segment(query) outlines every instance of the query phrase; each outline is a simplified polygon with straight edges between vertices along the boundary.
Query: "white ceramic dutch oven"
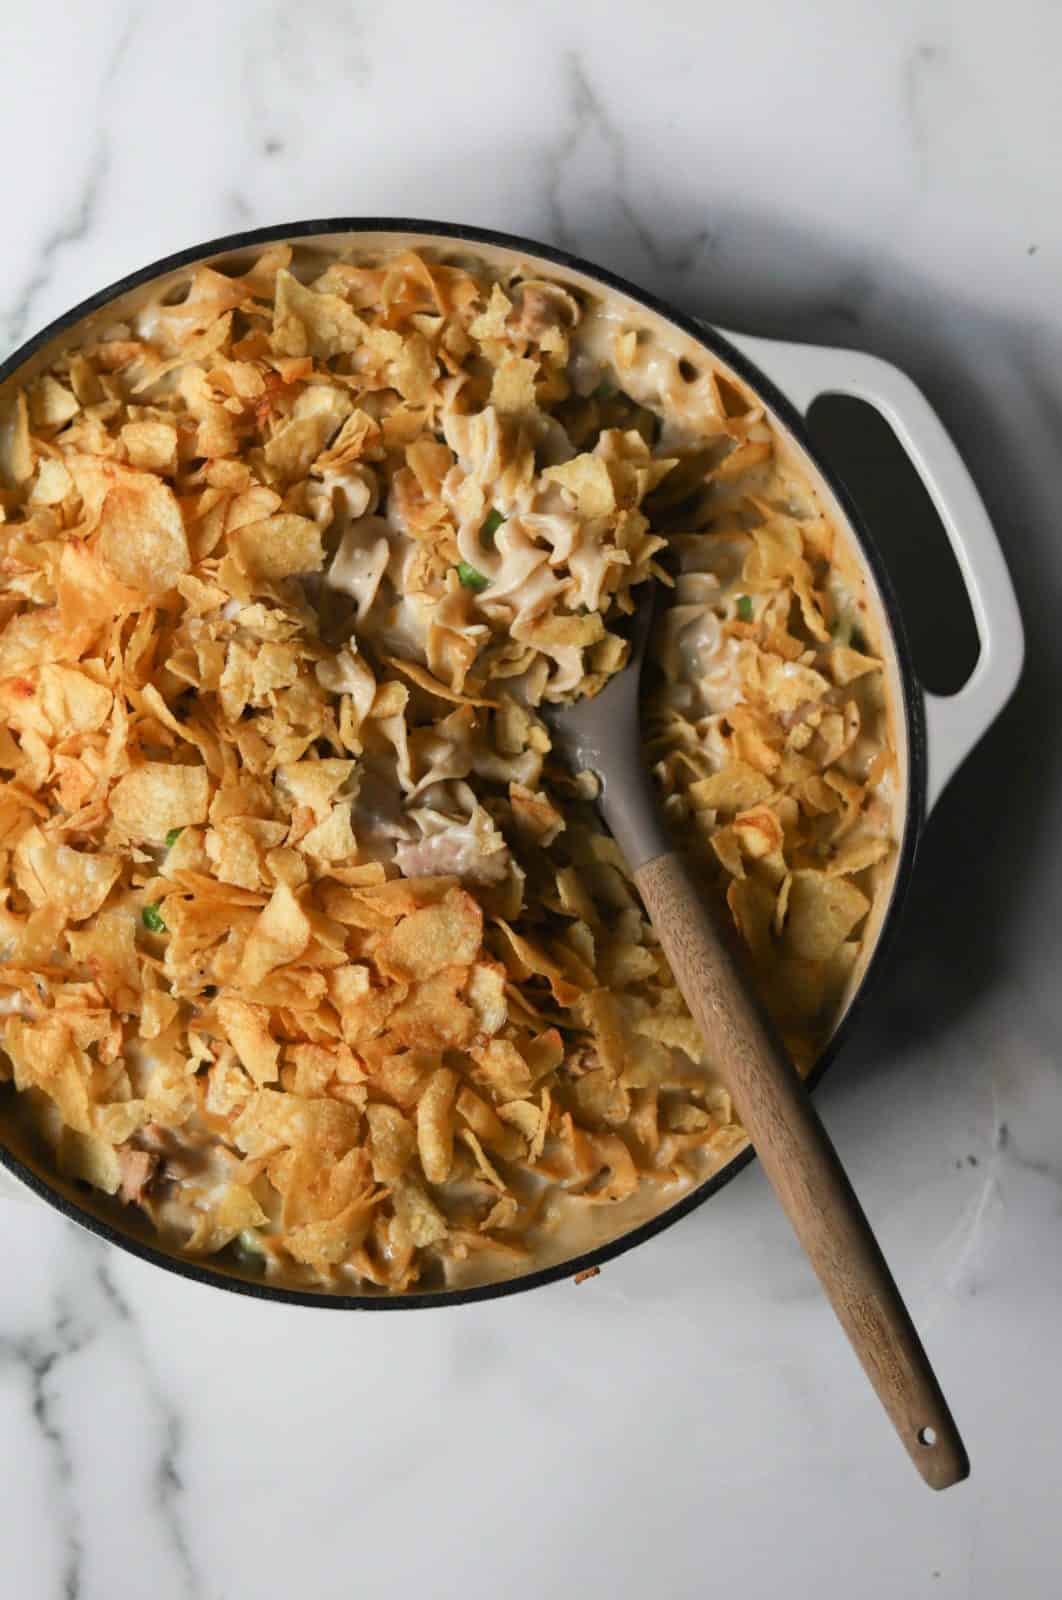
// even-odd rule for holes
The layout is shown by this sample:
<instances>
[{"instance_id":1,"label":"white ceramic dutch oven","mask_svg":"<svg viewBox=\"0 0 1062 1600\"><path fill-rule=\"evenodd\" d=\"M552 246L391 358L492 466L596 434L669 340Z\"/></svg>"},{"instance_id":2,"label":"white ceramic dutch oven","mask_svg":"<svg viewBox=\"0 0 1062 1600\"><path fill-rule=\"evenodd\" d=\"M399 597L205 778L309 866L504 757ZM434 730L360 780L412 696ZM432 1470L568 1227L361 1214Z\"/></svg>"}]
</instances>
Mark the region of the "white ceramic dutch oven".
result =
<instances>
[{"instance_id":1,"label":"white ceramic dutch oven","mask_svg":"<svg viewBox=\"0 0 1062 1600\"><path fill-rule=\"evenodd\" d=\"M895 931L922 829L943 788L1004 706L1017 684L1023 658L1023 629L999 544L979 494L946 430L917 387L900 371L878 358L854 352L724 334L685 315L610 273L560 251L516 237L438 223L390 219L339 219L282 226L234 235L156 262L82 303L30 340L0 368L0 412L9 394L91 330L126 318L147 300L178 287L201 262L240 273L266 244L287 239L296 249L296 265L335 256L422 247L452 257L475 255L496 265L520 266L616 304L630 323L645 326L691 362L709 356L719 369L759 396L774 427L778 451L789 456L814 486L864 581L885 661L900 774L894 830L899 844L890 892L880 897L839 1025L808 1081L813 1084L836 1054L857 1007L866 1002L875 971ZM920 474L947 533L969 595L980 643L979 661L965 686L950 698L928 694L917 679L887 570L846 493L816 454L802 420L811 403L823 393L855 396L874 405L888 421ZM526 1273L408 1295L309 1293L242 1277L234 1268L187 1259L161 1249L137 1219L48 1173L21 1139L8 1105L0 1098L0 1195L12 1200L38 1197L111 1242L170 1270L210 1284L270 1299L339 1308L417 1308L511 1293L587 1269L651 1237L717 1191L752 1157L746 1149L675 1200L636 1196L614 1209L589 1208L584 1229L560 1233L551 1251Z\"/></svg>"}]
</instances>

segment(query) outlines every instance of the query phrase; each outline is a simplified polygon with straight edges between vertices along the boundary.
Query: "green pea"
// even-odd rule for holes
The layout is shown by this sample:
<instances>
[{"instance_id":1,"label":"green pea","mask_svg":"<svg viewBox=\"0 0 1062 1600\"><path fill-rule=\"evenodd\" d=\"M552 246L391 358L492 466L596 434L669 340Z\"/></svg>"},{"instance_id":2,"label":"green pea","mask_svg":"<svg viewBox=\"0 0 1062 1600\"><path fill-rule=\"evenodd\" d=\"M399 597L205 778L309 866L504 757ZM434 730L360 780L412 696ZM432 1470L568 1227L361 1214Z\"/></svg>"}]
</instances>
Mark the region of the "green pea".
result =
<instances>
[{"instance_id":1,"label":"green pea","mask_svg":"<svg viewBox=\"0 0 1062 1600\"><path fill-rule=\"evenodd\" d=\"M507 519L493 507L488 513L483 523L481 531L484 541L488 542L492 541L498 530Z\"/></svg>"},{"instance_id":2,"label":"green pea","mask_svg":"<svg viewBox=\"0 0 1062 1600\"><path fill-rule=\"evenodd\" d=\"M486 588L489 582L487 577L465 561L461 561L456 568L461 585L478 592Z\"/></svg>"}]
</instances>

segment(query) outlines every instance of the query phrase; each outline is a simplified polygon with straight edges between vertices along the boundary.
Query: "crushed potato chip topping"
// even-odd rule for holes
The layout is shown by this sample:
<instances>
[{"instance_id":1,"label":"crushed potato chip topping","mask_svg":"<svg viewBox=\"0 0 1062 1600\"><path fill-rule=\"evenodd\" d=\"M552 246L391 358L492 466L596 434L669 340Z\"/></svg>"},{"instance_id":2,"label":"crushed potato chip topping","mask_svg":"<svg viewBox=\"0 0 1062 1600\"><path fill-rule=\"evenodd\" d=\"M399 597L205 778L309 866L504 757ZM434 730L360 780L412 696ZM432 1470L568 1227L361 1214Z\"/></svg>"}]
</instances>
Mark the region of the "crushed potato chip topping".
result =
<instances>
[{"instance_id":1,"label":"crushed potato chip topping","mask_svg":"<svg viewBox=\"0 0 1062 1600\"><path fill-rule=\"evenodd\" d=\"M892 757L882 676L859 595L809 488L779 463L762 407L711 368L697 373L608 310L546 281L406 252L370 263L304 261L277 245L236 278L203 265L123 323L99 323L9 402L0 454L0 1080L63 1174L143 1209L171 1245L320 1287L442 1285L482 1251L516 1269L533 1255L558 1206L614 1206L650 1185L664 1197L744 1139L616 849L593 810L594 781L554 762L540 704L597 692L627 658L620 621L654 574L676 587L656 641L646 746L668 813L728 905L794 1055L808 1067L833 1027L890 854ZM678 578L656 566L666 546Z\"/></svg>"}]
</instances>

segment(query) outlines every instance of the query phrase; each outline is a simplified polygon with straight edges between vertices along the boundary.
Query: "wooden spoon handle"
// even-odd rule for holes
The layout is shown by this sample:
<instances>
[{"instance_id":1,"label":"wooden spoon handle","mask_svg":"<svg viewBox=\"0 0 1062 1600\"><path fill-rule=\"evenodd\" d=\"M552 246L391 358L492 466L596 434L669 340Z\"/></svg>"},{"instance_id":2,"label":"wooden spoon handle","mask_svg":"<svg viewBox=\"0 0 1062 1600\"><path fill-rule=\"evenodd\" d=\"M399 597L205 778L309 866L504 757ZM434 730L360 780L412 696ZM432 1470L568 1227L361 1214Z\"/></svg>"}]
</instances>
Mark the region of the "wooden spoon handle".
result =
<instances>
[{"instance_id":1,"label":"wooden spoon handle","mask_svg":"<svg viewBox=\"0 0 1062 1600\"><path fill-rule=\"evenodd\" d=\"M929 1485L940 1490L965 1478L970 1470L965 1449L912 1321L834 1148L795 1069L751 989L727 932L722 930L678 856L672 852L647 862L635 874L637 885L685 999L706 1040L711 1057L770 1180L856 1354L918 1470Z\"/></svg>"}]
</instances>

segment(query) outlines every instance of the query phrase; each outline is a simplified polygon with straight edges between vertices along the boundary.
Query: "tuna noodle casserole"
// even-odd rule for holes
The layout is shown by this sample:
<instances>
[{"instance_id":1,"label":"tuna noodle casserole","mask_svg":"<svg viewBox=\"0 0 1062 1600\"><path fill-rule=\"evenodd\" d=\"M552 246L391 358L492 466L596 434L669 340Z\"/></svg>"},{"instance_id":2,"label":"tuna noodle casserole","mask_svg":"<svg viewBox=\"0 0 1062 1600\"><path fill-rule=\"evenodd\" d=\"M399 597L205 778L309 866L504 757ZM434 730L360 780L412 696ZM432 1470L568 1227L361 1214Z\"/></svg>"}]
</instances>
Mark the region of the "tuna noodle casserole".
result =
<instances>
[{"instance_id":1,"label":"tuna noodle casserole","mask_svg":"<svg viewBox=\"0 0 1062 1600\"><path fill-rule=\"evenodd\" d=\"M735 920L790 1049L805 1069L830 1034L889 855L893 763L881 670L862 597L809 486L782 463L761 407L709 363L693 369L608 304L453 251L307 264L282 245L237 278L204 266L126 323L97 325L12 400L0 454L0 1100L63 1173L144 1212L169 1247L312 1287L405 1289L454 1283L477 1260L532 1265L566 1215L652 1192L657 1206L745 1140L644 915L622 856L596 816L592 774L570 775L553 758L541 704L596 692L626 659L621 623L651 575L670 586L646 702L646 752L672 822Z\"/></svg>"}]
</instances>

